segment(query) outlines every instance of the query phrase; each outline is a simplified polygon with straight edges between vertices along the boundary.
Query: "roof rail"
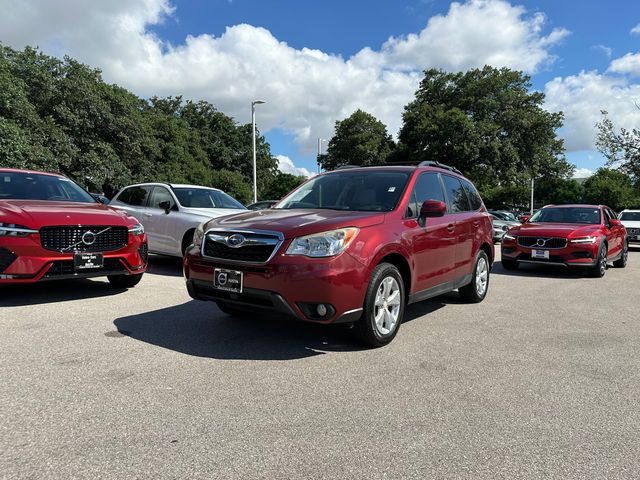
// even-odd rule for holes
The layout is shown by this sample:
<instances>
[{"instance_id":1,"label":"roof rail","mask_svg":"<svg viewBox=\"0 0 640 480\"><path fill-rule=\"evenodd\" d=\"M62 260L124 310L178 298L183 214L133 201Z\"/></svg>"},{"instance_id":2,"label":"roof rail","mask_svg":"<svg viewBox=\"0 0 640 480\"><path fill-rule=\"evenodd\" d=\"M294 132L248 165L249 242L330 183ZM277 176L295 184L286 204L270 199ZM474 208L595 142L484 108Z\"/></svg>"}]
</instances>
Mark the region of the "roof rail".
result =
<instances>
[{"instance_id":1,"label":"roof rail","mask_svg":"<svg viewBox=\"0 0 640 480\"><path fill-rule=\"evenodd\" d=\"M418 164L418 167L422 167L429 166L436 167L448 170L461 175L462 174L457 168L446 165L441 163L437 161L423 161Z\"/></svg>"},{"instance_id":2,"label":"roof rail","mask_svg":"<svg viewBox=\"0 0 640 480\"><path fill-rule=\"evenodd\" d=\"M353 169L354 168L362 168L362 166L354 165L344 165L339 167L338 166L335 170Z\"/></svg>"}]
</instances>

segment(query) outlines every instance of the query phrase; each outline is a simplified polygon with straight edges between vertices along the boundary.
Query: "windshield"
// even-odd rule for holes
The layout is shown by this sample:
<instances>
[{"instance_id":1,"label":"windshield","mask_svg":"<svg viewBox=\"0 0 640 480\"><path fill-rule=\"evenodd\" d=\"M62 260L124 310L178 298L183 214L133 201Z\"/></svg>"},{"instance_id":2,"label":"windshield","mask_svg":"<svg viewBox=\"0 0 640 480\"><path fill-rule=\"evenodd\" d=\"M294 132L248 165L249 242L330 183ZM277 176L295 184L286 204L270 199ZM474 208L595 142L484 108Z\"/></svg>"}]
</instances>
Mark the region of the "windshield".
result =
<instances>
[{"instance_id":1,"label":"windshield","mask_svg":"<svg viewBox=\"0 0 640 480\"><path fill-rule=\"evenodd\" d=\"M622 212L620 215L620 220L627 221L640 221L640 212Z\"/></svg>"},{"instance_id":2,"label":"windshield","mask_svg":"<svg viewBox=\"0 0 640 480\"><path fill-rule=\"evenodd\" d=\"M395 208L404 190L409 174L402 172L361 171L353 172L343 171L320 176L309 181L283 199L275 208L282 209L326 209L356 211L390 211Z\"/></svg>"},{"instance_id":3,"label":"windshield","mask_svg":"<svg viewBox=\"0 0 640 480\"><path fill-rule=\"evenodd\" d=\"M532 223L561 223L584 224L601 224L600 209L591 207L563 207L561 208L545 208L539 211L532 216L529 221Z\"/></svg>"},{"instance_id":4,"label":"windshield","mask_svg":"<svg viewBox=\"0 0 640 480\"><path fill-rule=\"evenodd\" d=\"M0 200L32 200L55 201L62 201L86 203L98 203L91 195L68 178L42 174L19 172L0 172Z\"/></svg>"},{"instance_id":5,"label":"windshield","mask_svg":"<svg viewBox=\"0 0 640 480\"><path fill-rule=\"evenodd\" d=\"M240 209L246 209L241 203L225 193L221 191L204 188L200 188L178 187L173 190L179 202L183 207L190 208L217 208Z\"/></svg>"}]
</instances>

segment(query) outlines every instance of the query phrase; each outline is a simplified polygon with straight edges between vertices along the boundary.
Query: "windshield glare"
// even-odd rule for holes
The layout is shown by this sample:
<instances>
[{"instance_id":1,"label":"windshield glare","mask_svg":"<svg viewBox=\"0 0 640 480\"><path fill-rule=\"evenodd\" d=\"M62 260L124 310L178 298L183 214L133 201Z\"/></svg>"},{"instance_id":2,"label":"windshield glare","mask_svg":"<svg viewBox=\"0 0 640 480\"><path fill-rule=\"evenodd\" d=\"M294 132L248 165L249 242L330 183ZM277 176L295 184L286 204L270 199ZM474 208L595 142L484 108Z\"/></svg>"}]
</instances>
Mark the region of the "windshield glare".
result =
<instances>
[{"instance_id":1,"label":"windshield glare","mask_svg":"<svg viewBox=\"0 0 640 480\"><path fill-rule=\"evenodd\" d=\"M275 208L282 209L325 209L355 211L390 211L395 208L403 192L408 179L408 174L401 172L360 171L356 172L345 171L327 174L314 178L284 198Z\"/></svg>"},{"instance_id":2,"label":"windshield glare","mask_svg":"<svg viewBox=\"0 0 640 480\"><path fill-rule=\"evenodd\" d=\"M562 208L545 208L539 211L532 216L529 221L532 223L560 223L583 224L600 224L601 220L600 211L598 208L586 207L564 207Z\"/></svg>"},{"instance_id":3,"label":"windshield glare","mask_svg":"<svg viewBox=\"0 0 640 480\"><path fill-rule=\"evenodd\" d=\"M640 221L640 212L622 212L620 215L620 220L627 221Z\"/></svg>"},{"instance_id":4,"label":"windshield glare","mask_svg":"<svg viewBox=\"0 0 640 480\"><path fill-rule=\"evenodd\" d=\"M240 209L246 209L241 203L225 193L217 190L202 188L173 188L174 192L179 202L183 207L190 208L217 208Z\"/></svg>"},{"instance_id":5,"label":"windshield glare","mask_svg":"<svg viewBox=\"0 0 640 480\"><path fill-rule=\"evenodd\" d=\"M29 200L52 201L62 201L84 203L97 203L95 199L87 192L76 184L67 178L50 175L39 174L20 172L0 172L0 201L5 200Z\"/></svg>"}]
</instances>

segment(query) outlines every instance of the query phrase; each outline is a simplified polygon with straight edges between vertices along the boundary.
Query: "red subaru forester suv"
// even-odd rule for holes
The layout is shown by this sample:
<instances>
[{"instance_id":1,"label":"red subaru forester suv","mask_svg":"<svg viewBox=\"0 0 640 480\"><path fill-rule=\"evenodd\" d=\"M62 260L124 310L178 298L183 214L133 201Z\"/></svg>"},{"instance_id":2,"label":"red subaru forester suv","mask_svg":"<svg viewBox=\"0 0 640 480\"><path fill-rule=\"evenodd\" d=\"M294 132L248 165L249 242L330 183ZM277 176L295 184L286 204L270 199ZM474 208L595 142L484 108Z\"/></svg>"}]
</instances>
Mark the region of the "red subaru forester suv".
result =
<instances>
[{"instance_id":1,"label":"red subaru forester suv","mask_svg":"<svg viewBox=\"0 0 640 480\"><path fill-rule=\"evenodd\" d=\"M316 176L289 194L273 208L217 218L199 226L184 259L184 272L188 291L193 298L215 301L223 312L234 314L249 310L277 312L308 321L324 323L354 323L361 339L372 346L383 346L394 338L402 321L405 305L458 289L461 296L472 302L481 302L487 293L490 269L494 258L491 218L474 186L454 169L435 162L423 162L420 166L350 167Z\"/></svg>"},{"instance_id":2,"label":"red subaru forester suv","mask_svg":"<svg viewBox=\"0 0 640 480\"><path fill-rule=\"evenodd\" d=\"M49 280L106 276L113 285L119 288L131 288L139 282L147 266L147 240L142 225L135 219L124 213L99 203L86 191L64 176L55 174L9 169L0 169L0 284L27 283Z\"/></svg>"},{"instance_id":3,"label":"red subaru forester suv","mask_svg":"<svg viewBox=\"0 0 640 480\"><path fill-rule=\"evenodd\" d=\"M593 277L601 277L605 274L608 262L612 262L615 267L625 267L628 259L628 238L625 228L611 209L601 205L551 205L543 208L521 225L510 229L503 238L501 249L503 267L508 270L517 268L519 264L535 264L556 265L570 267L582 267Z\"/></svg>"}]
</instances>

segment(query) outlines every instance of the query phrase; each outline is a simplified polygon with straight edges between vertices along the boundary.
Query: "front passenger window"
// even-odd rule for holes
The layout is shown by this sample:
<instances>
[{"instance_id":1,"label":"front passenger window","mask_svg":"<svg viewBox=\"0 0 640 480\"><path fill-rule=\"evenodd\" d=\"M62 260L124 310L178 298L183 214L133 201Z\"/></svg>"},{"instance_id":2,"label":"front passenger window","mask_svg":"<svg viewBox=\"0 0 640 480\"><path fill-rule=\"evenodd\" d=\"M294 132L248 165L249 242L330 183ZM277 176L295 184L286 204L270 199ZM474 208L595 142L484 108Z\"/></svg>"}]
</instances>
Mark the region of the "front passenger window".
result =
<instances>
[{"instance_id":1,"label":"front passenger window","mask_svg":"<svg viewBox=\"0 0 640 480\"><path fill-rule=\"evenodd\" d=\"M166 188L162 187L154 187L151 197L150 204L151 208L161 209L163 208L159 205L164 202L169 202L171 210L175 207L176 203L173 197L170 192Z\"/></svg>"},{"instance_id":2,"label":"front passenger window","mask_svg":"<svg viewBox=\"0 0 640 480\"><path fill-rule=\"evenodd\" d=\"M445 198L441 183L439 178L439 174L435 173L422 173L416 182L407 213L407 218L414 218L418 217L422 204L428 200L435 200L445 202Z\"/></svg>"}]
</instances>

